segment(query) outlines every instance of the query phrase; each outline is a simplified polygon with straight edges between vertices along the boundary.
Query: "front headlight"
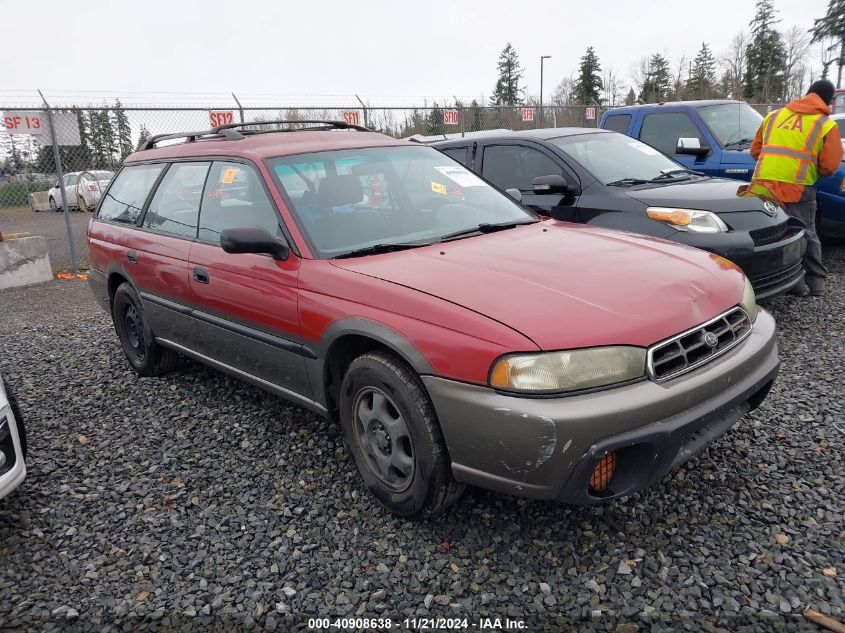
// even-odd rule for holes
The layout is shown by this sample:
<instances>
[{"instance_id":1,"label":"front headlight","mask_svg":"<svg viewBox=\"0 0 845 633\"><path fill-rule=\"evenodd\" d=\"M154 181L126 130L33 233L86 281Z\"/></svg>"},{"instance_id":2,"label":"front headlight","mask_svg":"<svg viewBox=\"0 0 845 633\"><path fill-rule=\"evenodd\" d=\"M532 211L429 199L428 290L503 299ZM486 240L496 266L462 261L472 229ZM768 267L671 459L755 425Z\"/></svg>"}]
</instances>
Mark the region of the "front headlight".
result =
<instances>
[{"instance_id":1,"label":"front headlight","mask_svg":"<svg viewBox=\"0 0 845 633\"><path fill-rule=\"evenodd\" d=\"M499 359L492 365L489 384L496 389L521 393L560 393L606 386L631 380L645 375L646 349L627 346L616 346L543 353L505 356Z\"/></svg>"},{"instance_id":2,"label":"front headlight","mask_svg":"<svg viewBox=\"0 0 845 633\"><path fill-rule=\"evenodd\" d=\"M663 222L672 226L678 230L708 233L727 232L729 227L715 214L709 211L658 207L649 207L646 212L649 218Z\"/></svg>"},{"instance_id":3,"label":"front headlight","mask_svg":"<svg viewBox=\"0 0 845 633\"><path fill-rule=\"evenodd\" d=\"M742 297L740 302L740 306L749 316L752 322L756 320L758 309L755 292L747 276L744 280L744 287Z\"/></svg>"}]
</instances>

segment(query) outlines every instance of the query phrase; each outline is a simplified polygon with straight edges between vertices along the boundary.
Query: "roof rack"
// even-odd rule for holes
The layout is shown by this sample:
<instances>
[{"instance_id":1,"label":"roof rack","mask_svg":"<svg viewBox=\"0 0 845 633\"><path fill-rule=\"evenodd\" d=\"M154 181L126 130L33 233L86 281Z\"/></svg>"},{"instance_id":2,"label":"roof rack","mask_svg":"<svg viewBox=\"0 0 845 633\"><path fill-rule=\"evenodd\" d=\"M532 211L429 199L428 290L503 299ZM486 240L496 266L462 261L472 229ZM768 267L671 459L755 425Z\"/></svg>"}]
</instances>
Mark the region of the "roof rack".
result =
<instances>
[{"instance_id":1,"label":"roof rack","mask_svg":"<svg viewBox=\"0 0 845 633\"><path fill-rule=\"evenodd\" d=\"M192 142L201 137L218 137L227 140L242 140L248 135L264 133L303 131L315 131L337 129L347 129L366 132L373 132L368 128L339 121L317 120L271 120L219 125L209 130L155 135L146 141L141 150L154 149L157 143L162 141L183 138L188 142ZM293 125L307 124L313 127L263 130L246 130L240 131L236 128L269 125L282 125L280 124Z\"/></svg>"}]
</instances>

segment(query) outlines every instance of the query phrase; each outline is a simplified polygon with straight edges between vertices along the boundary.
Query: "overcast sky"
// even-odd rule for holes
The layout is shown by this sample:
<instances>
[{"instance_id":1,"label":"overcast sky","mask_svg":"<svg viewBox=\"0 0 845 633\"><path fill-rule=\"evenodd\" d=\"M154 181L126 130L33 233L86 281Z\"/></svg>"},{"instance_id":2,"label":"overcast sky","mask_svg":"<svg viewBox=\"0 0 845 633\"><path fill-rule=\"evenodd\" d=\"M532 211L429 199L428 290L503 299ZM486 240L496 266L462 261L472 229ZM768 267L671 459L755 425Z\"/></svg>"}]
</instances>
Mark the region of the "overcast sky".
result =
<instances>
[{"instance_id":1,"label":"overcast sky","mask_svg":"<svg viewBox=\"0 0 845 633\"><path fill-rule=\"evenodd\" d=\"M706 2L683 2L678 0L521 2L514 0L430 0L410 3L399 0L316 0L295 2L240 0L129 0L91 5L51 1L37 3L38 20L20 0L0 0L0 35L5 59L0 77L0 103L11 103L40 87L48 94L85 102L90 90L123 97L125 103L205 100L205 94L180 99L167 93L229 93L285 101L337 103L356 93L371 103L419 103L425 98L489 96L496 81L496 59L508 40L513 44L525 69L525 82L529 94L539 93L539 55L551 55L545 66L545 95L549 94L560 79L574 71L587 46L594 46L604 68L613 67L628 85L631 66L638 58L658 51L667 55L674 64L683 53L692 58L705 40L717 55L727 48L732 37L747 26L754 13L754 0L710 0ZM784 27L798 25L807 28L826 11L827 0L775 0Z\"/></svg>"}]
</instances>

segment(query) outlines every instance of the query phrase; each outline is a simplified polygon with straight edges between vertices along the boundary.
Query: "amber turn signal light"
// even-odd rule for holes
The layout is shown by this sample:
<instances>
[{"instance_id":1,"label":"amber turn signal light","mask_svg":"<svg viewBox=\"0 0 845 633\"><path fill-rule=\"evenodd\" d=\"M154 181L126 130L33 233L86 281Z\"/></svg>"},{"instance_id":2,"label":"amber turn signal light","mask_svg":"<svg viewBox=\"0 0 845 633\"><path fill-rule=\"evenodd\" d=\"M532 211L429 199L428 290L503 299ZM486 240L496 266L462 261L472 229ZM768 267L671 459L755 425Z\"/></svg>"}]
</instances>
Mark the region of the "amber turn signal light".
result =
<instances>
[{"instance_id":1,"label":"amber turn signal light","mask_svg":"<svg viewBox=\"0 0 845 633\"><path fill-rule=\"evenodd\" d=\"M604 455L598 462L595 467L591 476L589 486L592 491L601 492L607 488L614 474L616 463L616 456L613 451Z\"/></svg>"}]
</instances>

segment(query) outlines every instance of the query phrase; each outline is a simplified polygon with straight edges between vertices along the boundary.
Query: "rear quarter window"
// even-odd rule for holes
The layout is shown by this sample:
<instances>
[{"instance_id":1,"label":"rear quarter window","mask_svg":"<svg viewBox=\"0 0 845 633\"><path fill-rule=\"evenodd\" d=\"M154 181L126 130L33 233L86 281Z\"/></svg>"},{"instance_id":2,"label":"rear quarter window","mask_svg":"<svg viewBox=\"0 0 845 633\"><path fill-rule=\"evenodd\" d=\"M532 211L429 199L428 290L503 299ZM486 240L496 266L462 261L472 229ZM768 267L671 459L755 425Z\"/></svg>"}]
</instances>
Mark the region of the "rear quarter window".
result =
<instances>
[{"instance_id":1,"label":"rear quarter window","mask_svg":"<svg viewBox=\"0 0 845 633\"><path fill-rule=\"evenodd\" d=\"M468 147L457 147L455 148L446 148L441 150L443 153L457 161L466 166L468 166Z\"/></svg>"},{"instance_id":2,"label":"rear quarter window","mask_svg":"<svg viewBox=\"0 0 845 633\"><path fill-rule=\"evenodd\" d=\"M97 215L98 219L106 221L135 224L139 218L145 202L151 190L164 167L161 163L154 165L142 165L125 167L117 176L104 196Z\"/></svg>"},{"instance_id":3,"label":"rear quarter window","mask_svg":"<svg viewBox=\"0 0 845 633\"><path fill-rule=\"evenodd\" d=\"M616 115L610 115L604 120L603 129L612 130L626 135L629 128L631 119L631 115L627 114L620 114Z\"/></svg>"}]
</instances>

